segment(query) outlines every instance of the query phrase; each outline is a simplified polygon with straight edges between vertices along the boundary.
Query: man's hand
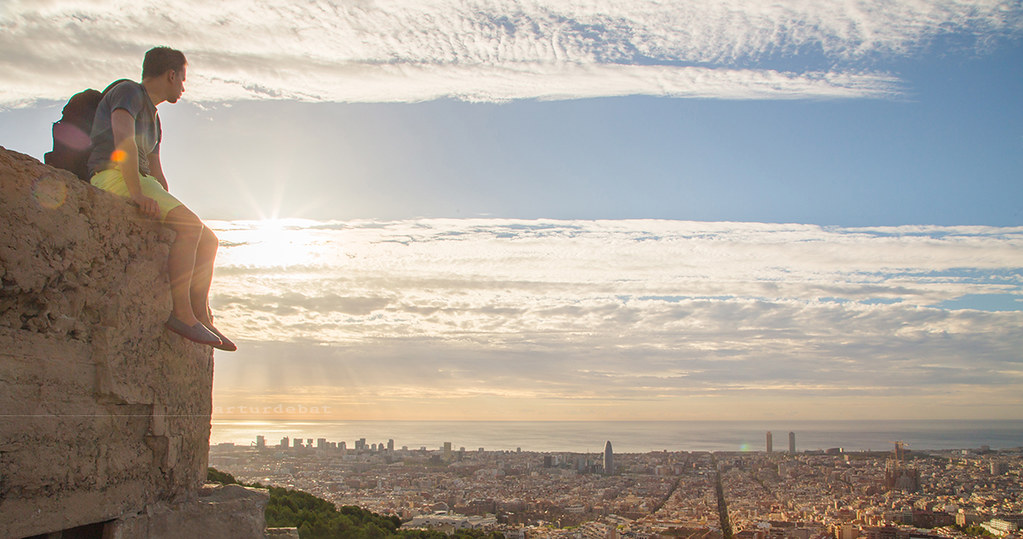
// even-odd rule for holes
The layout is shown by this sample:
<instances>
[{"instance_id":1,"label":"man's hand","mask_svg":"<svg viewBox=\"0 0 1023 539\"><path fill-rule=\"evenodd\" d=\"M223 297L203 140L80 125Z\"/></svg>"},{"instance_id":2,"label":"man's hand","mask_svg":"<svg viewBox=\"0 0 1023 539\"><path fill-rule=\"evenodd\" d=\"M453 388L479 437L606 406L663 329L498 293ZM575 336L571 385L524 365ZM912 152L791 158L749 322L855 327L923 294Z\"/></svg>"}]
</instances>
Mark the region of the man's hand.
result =
<instances>
[{"instance_id":1,"label":"man's hand","mask_svg":"<svg viewBox=\"0 0 1023 539\"><path fill-rule=\"evenodd\" d=\"M138 208L140 213L148 217L157 218L160 216L160 209L156 200L141 194L131 196L133 202Z\"/></svg>"}]
</instances>

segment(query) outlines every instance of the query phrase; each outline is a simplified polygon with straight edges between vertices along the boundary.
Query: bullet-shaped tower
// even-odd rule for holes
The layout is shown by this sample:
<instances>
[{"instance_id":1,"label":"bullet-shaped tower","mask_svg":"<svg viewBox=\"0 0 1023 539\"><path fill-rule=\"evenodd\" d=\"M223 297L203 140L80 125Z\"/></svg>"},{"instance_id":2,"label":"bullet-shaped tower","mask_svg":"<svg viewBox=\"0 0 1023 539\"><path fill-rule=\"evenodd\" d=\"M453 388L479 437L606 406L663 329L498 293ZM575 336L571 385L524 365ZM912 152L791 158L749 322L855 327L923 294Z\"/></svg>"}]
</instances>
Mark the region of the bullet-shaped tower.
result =
<instances>
[{"instance_id":1,"label":"bullet-shaped tower","mask_svg":"<svg viewBox=\"0 0 1023 539\"><path fill-rule=\"evenodd\" d=\"M611 442L607 440L604 450L603 460L604 470L605 475L612 475L614 472L614 457Z\"/></svg>"}]
</instances>

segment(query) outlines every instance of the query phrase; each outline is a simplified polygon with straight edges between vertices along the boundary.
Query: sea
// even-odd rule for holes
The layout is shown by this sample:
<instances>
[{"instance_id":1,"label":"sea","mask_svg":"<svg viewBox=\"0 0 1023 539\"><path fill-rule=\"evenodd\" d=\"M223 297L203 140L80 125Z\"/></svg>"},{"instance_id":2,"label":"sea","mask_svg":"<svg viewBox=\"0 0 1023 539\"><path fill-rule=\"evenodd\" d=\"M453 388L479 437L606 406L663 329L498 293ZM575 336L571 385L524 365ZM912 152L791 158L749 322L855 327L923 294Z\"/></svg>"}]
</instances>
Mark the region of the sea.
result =
<instances>
[{"instance_id":1,"label":"sea","mask_svg":"<svg viewBox=\"0 0 1023 539\"><path fill-rule=\"evenodd\" d=\"M600 453L608 440L616 453L644 453L654 451L765 451L767 431L772 433L774 452L787 451L792 432L797 452L840 448L846 451L888 451L900 440L911 450L979 449L1010 449L1023 447L1023 420L973 420L771 421L352 421L218 420L212 421L211 444L254 445L257 435L265 436L267 446L276 446L283 437L344 442L351 448L356 440L365 438L367 444L384 444L393 439L396 448L436 450L449 441L454 450L465 450Z\"/></svg>"}]
</instances>

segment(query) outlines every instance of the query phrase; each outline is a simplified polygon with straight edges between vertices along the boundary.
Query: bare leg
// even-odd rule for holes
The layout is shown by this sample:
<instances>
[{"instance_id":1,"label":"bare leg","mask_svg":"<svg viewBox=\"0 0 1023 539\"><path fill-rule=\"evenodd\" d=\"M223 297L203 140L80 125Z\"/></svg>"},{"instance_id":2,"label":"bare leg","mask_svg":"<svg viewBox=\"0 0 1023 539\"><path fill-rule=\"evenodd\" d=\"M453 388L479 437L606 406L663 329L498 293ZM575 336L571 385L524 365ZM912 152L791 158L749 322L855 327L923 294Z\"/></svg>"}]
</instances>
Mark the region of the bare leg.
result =
<instances>
[{"instance_id":1,"label":"bare leg","mask_svg":"<svg viewBox=\"0 0 1023 539\"><path fill-rule=\"evenodd\" d=\"M236 345L212 324L212 315L208 302L208 298L212 280L214 263L219 243L213 231L203 225L198 242L191 279L189 286L190 304L195 317L221 340L221 344L213 346L219 349L227 351L233 351L237 349Z\"/></svg>"},{"instance_id":2,"label":"bare leg","mask_svg":"<svg viewBox=\"0 0 1023 539\"><path fill-rule=\"evenodd\" d=\"M197 248L190 286L190 301L193 312L197 319L207 325L211 324L211 314L208 303L208 298L212 280L214 264L219 242L212 230L203 225Z\"/></svg>"},{"instance_id":3,"label":"bare leg","mask_svg":"<svg viewBox=\"0 0 1023 539\"><path fill-rule=\"evenodd\" d=\"M168 263L174 317L189 326L196 324L198 320L193 311L190 296L190 287L193 280L193 272L196 262L196 252L204 226L196 215L184 206L178 206L167 213L164 223L177 234L170 248Z\"/></svg>"}]
</instances>

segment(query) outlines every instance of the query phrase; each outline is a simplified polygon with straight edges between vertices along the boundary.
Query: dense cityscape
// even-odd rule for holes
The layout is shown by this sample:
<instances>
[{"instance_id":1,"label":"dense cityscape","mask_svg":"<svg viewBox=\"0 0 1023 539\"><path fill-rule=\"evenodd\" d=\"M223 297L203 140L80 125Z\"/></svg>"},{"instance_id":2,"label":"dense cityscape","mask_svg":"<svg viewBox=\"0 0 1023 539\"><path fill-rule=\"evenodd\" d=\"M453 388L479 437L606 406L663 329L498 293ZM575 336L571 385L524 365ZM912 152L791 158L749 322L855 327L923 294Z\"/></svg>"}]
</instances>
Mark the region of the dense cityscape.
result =
<instances>
[{"instance_id":1,"label":"dense cityscape","mask_svg":"<svg viewBox=\"0 0 1023 539\"><path fill-rule=\"evenodd\" d=\"M245 481L306 491L339 505L355 505L381 514L399 516L406 527L451 531L467 528L499 532L509 538L723 537L774 538L898 539L977 536L1020 537L1019 527L1023 525L1023 449L911 450L898 441L889 452L845 452L841 448L796 452L794 433L789 433L789 450L777 451L768 432L764 451L614 453L612 443L592 454L454 448L450 442L437 449L396 447L394 441L368 443L364 438L353 443L285 438L269 446L261 435L252 445L218 444L210 448L210 465Z\"/></svg>"}]
</instances>

